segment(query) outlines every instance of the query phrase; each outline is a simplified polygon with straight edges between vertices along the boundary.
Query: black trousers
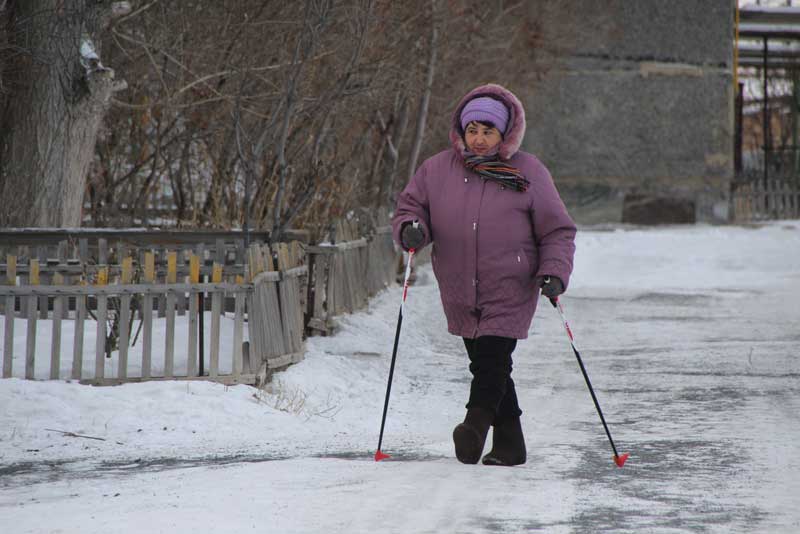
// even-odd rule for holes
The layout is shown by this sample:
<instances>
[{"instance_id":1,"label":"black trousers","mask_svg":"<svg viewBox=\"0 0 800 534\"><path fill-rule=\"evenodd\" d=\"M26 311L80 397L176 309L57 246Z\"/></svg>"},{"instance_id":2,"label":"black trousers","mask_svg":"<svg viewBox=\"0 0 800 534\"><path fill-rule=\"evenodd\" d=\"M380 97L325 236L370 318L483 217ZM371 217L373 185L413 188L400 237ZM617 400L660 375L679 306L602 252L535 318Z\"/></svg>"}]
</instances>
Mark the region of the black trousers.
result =
<instances>
[{"instance_id":1,"label":"black trousers","mask_svg":"<svg viewBox=\"0 0 800 534\"><path fill-rule=\"evenodd\" d=\"M467 409L474 407L481 407L496 414L495 423L505 420L519 417L522 413L519 406L514 383L511 377L513 363L511 355L516 346L517 339L495 336L482 336L474 339L463 338L470 361L469 369L473 376Z\"/></svg>"}]
</instances>

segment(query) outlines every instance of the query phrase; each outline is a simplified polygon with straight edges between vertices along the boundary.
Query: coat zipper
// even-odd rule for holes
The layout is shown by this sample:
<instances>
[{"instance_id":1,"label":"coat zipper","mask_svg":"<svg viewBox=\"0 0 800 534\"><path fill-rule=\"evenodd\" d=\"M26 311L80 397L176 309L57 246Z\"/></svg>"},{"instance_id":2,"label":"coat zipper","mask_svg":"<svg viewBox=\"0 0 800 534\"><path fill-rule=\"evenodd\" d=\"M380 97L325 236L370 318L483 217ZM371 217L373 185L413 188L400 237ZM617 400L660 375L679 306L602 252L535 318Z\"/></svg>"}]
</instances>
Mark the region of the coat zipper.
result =
<instances>
[{"instance_id":1,"label":"coat zipper","mask_svg":"<svg viewBox=\"0 0 800 534\"><path fill-rule=\"evenodd\" d=\"M478 245L478 224L480 217L480 212L486 184L486 180L482 180L482 185L479 199L478 208L475 220L473 222L473 228L475 243L475 260L473 282L474 292L474 309L477 310L478 296L478 285L480 282L478 279L478 252L479 254ZM478 320L476 320L474 331L472 337L473 339L477 337L478 327Z\"/></svg>"}]
</instances>

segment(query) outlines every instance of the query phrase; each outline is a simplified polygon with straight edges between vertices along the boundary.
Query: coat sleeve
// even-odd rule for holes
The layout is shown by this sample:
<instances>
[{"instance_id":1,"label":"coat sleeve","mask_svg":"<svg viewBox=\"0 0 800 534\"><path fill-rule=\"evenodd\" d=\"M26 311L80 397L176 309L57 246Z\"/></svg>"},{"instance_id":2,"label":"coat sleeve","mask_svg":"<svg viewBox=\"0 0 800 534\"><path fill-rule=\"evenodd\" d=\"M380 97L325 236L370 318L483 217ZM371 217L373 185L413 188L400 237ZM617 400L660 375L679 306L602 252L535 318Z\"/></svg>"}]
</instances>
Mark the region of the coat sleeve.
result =
<instances>
[{"instance_id":1,"label":"coat sleeve","mask_svg":"<svg viewBox=\"0 0 800 534\"><path fill-rule=\"evenodd\" d=\"M572 270L575 250L575 238L577 230L575 224L569 215L563 202L547 169L541 166L538 178L533 183L533 205L531 215L532 222L539 255L539 266L535 277L554 276L559 278L567 289Z\"/></svg>"},{"instance_id":2,"label":"coat sleeve","mask_svg":"<svg viewBox=\"0 0 800 534\"><path fill-rule=\"evenodd\" d=\"M392 221L393 237L395 242L402 248L400 233L404 223L418 220L425 239L420 249L431 243L433 239L430 222L429 199L427 185L427 161L418 170L398 197L395 213Z\"/></svg>"}]
</instances>

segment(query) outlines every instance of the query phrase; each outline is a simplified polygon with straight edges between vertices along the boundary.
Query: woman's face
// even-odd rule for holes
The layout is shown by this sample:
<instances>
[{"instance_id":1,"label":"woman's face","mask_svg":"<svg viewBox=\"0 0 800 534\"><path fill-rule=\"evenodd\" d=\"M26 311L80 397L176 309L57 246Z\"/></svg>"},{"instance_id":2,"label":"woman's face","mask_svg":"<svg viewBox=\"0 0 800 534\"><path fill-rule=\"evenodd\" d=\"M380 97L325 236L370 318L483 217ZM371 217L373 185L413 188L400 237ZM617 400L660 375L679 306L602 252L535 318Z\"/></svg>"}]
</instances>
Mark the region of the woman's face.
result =
<instances>
[{"instance_id":1,"label":"woman's face","mask_svg":"<svg viewBox=\"0 0 800 534\"><path fill-rule=\"evenodd\" d=\"M489 127L483 124L473 121L467 125L465 133L465 139L468 149L477 155L484 156L491 152L502 140L502 136L498 129L494 127Z\"/></svg>"}]
</instances>

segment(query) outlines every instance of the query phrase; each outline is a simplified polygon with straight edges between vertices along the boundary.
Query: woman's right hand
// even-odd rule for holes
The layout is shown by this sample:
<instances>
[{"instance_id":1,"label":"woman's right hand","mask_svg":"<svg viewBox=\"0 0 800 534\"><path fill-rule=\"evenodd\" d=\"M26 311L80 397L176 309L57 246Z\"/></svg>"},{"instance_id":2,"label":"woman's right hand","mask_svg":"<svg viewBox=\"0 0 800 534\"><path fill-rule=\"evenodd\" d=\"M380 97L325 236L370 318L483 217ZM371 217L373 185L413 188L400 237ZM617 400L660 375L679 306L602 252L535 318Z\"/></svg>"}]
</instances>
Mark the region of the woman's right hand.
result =
<instances>
[{"instance_id":1,"label":"woman's right hand","mask_svg":"<svg viewBox=\"0 0 800 534\"><path fill-rule=\"evenodd\" d=\"M401 233L401 244L405 250L418 249L424 242L425 236L421 229L417 226L409 222L404 224Z\"/></svg>"},{"instance_id":2,"label":"woman's right hand","mask_svg":"<svg viewBox=\"0 0 800 534\"><path fill-rule=\"evenodd\" d=\"M541 282L541 294L548 298L555 298L564 292L563 282L557 276L545 276Z\"/></svg>"}]
</instances>

